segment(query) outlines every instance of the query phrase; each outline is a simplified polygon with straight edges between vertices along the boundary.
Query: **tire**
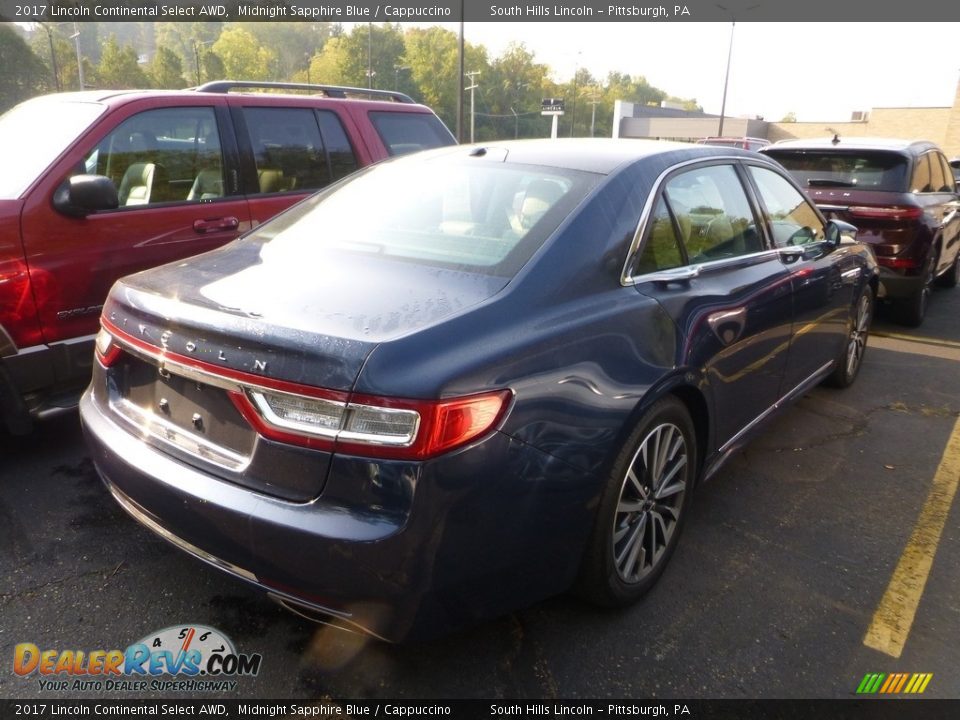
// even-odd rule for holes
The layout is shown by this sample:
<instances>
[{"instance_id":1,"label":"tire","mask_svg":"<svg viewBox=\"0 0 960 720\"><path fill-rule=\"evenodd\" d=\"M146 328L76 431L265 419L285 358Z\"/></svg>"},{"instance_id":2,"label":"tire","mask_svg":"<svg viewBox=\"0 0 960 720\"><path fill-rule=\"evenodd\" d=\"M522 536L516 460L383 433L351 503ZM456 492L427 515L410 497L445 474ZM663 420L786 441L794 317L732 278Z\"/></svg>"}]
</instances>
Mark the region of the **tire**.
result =
<instances>
[{"instance_id":1,"label":"tire","mask_svg":"<svg viewBox=\"0 0 960 720\"><path fill-rule=\"evenodd\" d=\"M578 583L579 595L603 607L621 607L634 603L656 583L673 553L689 506L697 465L696 435L689 413L677 398L669 396L656 402L636 424L615 460L600 502L594 528L583 562Z\"/></svg>"},{"instance_id":2,"label":"tire","mask_svg":"<svg viewBox=\"0 0 960 720\"><path fill-rule=\"evenodd\" d=\"M866 349L870 326L872 320L874 300L872 288L867 284L862 290L853 307L848 322L847 336L840 354L837 359L836 366L831 374L827 379L826 384L839 388L849 387L855 380L859 372Z\"/></svg>"},{"instance_id":3,"label":"tire","mask_svg":"<svg viewBox=\"0 0 960 720\"><path fill-rule=\"evenodd\" d=\"M959 249L953 263L947 271L937 279L937 283L942 287L949 288L953 288L960 284L960 251Z\"/></svg>"},{"instance_id":4,"label":"tire","mask_svg":"<svg viewBox=\"0 0 960 720\"><path fill-rule=\"evenodd\" d=\"M902 324L911 327L919 327L924 321L929 304L933 284L935 263L932 257L924 269L922 286L909 298L901 302L899 308L899 317Z\"/></svg>"}]
</instances>

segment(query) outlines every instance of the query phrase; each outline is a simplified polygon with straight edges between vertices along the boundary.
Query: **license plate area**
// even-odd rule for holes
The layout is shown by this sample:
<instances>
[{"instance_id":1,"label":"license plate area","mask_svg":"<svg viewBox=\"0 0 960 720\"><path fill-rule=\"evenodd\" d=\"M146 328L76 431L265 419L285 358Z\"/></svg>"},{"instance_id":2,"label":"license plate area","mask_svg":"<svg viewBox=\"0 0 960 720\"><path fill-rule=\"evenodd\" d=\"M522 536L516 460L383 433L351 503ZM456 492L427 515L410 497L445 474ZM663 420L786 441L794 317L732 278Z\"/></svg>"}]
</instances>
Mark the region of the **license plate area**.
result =
<instances>
[{"instance_id":1,"label":"license plate area","mask_svg":"<svg viewBox=\"0 0 960 720\"><path fill-rule=\"evenodd\" d=\"M115 376L116 392L110 403L113 410L130 424L135 431L158 444L203 461L234 472L242 472L250 463L256 439L255 432L237 411L225 389L182 376L132 355L126 355Z\"/></svg>"}]
</instances>

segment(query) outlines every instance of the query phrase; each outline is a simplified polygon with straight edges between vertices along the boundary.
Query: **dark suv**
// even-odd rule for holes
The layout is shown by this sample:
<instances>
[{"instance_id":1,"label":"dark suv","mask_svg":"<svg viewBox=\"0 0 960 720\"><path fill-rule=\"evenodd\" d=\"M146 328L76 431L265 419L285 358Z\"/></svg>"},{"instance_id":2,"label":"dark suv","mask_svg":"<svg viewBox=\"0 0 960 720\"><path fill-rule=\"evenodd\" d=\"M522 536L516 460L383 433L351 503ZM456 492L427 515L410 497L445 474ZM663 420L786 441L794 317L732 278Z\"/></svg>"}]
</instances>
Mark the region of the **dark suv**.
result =
<instances>
[{"instance_id":1,"label":"dark suv","mask_svg":"<svg viewBox=\"0 0 960 720\"><path fill-rule=\"evenodd\" d=\"M760 150L781 163L792 173L827 217L847 221L859 227L858 239L872 245L881 269L881 296L893 304L905 324L918 327L924 320L934 279L947 287L955 287L960 279L960 204L951 167L941 150L932 142L869 138L843 139L836 136L832 139L784 141Z\"/></svg>"},{"instance_id":2,"label":"dark suv","mask_svg":"<svg viewBox=\"0 0 960 720\"><path fill-rule=\"evenodd\" d=\"M99 315L109 288L121 276L206 251L228 242L310 194L360 168L390 156L456 143L451 133L430 109L399 93L327 86L234 82L215 82L187 91L101 91L52 95L29 100L0 116L0 155L5 163L0 179L0 428L23 433L31 427L31 418L74 406L89 378Z\"/></svg>"}]
</instances>

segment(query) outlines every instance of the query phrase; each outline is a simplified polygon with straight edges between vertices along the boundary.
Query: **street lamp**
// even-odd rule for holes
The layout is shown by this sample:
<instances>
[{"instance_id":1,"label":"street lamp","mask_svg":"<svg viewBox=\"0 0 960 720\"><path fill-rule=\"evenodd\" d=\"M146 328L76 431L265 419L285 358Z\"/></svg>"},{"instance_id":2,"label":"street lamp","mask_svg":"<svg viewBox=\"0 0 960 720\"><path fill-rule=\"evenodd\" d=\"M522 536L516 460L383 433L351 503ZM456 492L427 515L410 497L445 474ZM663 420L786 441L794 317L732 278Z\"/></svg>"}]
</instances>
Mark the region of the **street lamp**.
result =
<instances>
[{"instance_id":1,"label":"street lamp","mask_svg":"<svg viewBox=\"0 0 960 720\"><path fill-rule=\"evenodd\" d=\"M78 67L79 88L82 92L85 88L83 68L82 58L79 41L80 32L77 23L73 22L74 33L69 38L74 40Z\"/></svg>"},{"instance_id":2,"label":"street lamp","mask_svg":"<svg viewBox=\"0 0 960 720\"><path fill-rule=\"evenodd\" d=\"M479 86L474 77L481 75L481 71L472 71L464 74L470 77L471 86L465 88L465 90L469 90L471 94L470 109L470 142L474 143L475 117L475 91Z\"/></svg>"},{"instance_id":3,"label":"street lamp","mask_svg":"<svg viewBox=\"0 0 960 720\"><path fill-rule=\"evenodd\" d=\"M721 109L718 132L718 136L723 137L724 118L731 63L735 24L735 18L733 11L722 5L716 3L716 7L731 14L731 29L723 92ZM747 7L742 10L743 14L758 7L763 3L758 3Z\"/></svg>"}]
</instances>

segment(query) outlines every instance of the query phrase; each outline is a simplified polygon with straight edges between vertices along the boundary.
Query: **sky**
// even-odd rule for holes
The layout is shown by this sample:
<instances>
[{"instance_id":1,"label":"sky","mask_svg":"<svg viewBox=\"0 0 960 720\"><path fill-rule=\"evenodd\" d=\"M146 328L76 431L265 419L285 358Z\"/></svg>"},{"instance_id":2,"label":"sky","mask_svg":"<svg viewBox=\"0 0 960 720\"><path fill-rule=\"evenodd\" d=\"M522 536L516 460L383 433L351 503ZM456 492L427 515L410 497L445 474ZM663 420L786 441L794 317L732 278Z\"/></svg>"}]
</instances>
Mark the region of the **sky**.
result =
<instances>
[{"instance_id":1,"label":"sky","mask_svg":"<svg viewBox=\"0 0 960 720\"><path fill-rule=\"evenodd\" d=\"M849 121L852 112L881 107L951 107L960 77L960 23L736 23L726 111L727 116L760 116L776 122L792 111L800 121ZM465 23L466 41L485 45L493 58L513 42L523 42L539 61L553 67L556 80L569 80L577 66L587 67L594 76L603 79L610 70L645 76L651 84L681 98L695 98L708 114L720 112L731 27L730 23L645 22L595 23L556 22L490 23ZM438 23L458 33L459 23Z\"/></svg>"}]
</instances>

